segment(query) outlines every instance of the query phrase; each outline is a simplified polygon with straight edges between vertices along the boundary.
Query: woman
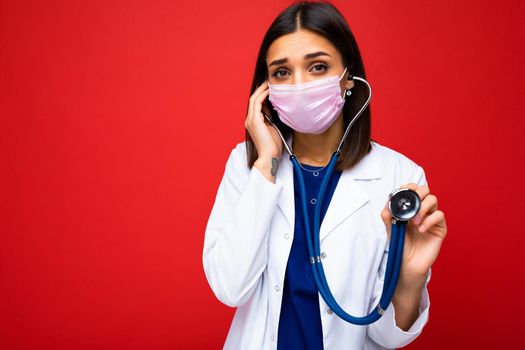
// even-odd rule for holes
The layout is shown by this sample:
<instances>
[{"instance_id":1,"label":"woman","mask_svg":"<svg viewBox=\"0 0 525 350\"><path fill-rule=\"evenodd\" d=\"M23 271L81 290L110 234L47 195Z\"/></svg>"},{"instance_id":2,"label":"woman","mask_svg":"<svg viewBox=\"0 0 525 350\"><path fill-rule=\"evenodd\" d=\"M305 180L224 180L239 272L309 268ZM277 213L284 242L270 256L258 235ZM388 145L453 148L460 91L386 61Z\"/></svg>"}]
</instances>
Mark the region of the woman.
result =
<instances>
[{"instance_id":1,"label":"woman","mask_svg":"<svg viewBox=\"0 0 525 350\"><path fill-rule=\"evenodd\" d=\"M256 64L246 120L246 141L236 145L229 156L206 229L203 256L204 271L211 288L221 303L237 308L224 349L378 349L402 347L416 338L428 320L429 308L428 284L431 270L447 232L443 211L437 210L437 197L429 192L423 169L405 156L372 140L370 136L370 108L366 108L350 129L321 203L315 198L325 169L351 120L368 99L368 89L364 83L352 80L352 76L366 78L357 44L343 16L329 3L298 2L288 8L275 19L263 40ZM407 225L401 272L392 301L380 319L366 326L348 323L334 314L316 289L306 244L304 218L311 218L316 205L321 205L321 257L329 286L336 300L345 311L356 316L368 315L376 306L383 288L392 216L386 206L389 193L399 187L407 187L416 191L422 199L420 212ZM279 128L298 160L306 186L307 199L303 199L299 190L297 172L283 150L283 143L275 127ZM309 217L301 209L301 200L308 200ZM304 100L304 91L309 91L312 100ZM265 113L275 126L265 120ZM316 90L324 95L316 97Z\"/></svg>"}]
</instances>

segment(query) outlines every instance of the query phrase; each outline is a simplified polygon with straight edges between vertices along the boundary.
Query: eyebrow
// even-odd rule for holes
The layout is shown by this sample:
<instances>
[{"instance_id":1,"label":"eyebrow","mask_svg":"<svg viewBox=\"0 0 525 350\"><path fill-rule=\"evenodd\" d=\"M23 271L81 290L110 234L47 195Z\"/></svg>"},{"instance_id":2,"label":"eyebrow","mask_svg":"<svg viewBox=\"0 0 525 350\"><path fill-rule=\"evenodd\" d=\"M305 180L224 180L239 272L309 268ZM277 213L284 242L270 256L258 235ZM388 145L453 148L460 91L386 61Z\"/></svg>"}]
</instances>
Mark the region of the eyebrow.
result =
<instances>
[{"instance_id":1,"label":"eyebrow","mask_svg":"<svg viewBox=\"0 0 525 350\"><path fill-rule=\"evenodd\" d=\"M305 59L310 59L315 58L321 56L327 56L331 57L331 55L327 53L322 51L317 51L319 52L310 53L305 55L304 58ZM288 59L286 58L281 58L283 59L279 59L272 61L269 65L269 67L276 65L282 64L288 62Z\"/></svg>"}]
</instances>

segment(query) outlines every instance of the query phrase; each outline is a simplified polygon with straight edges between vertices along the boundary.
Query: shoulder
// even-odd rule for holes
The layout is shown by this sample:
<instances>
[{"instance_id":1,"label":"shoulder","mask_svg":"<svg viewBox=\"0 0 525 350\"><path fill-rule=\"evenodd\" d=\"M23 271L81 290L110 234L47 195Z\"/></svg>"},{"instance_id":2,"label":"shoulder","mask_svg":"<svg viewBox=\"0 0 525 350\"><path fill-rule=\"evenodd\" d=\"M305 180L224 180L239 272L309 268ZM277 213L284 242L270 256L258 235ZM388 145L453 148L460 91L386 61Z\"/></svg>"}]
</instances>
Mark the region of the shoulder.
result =
<instances>
[{"instance_id":1,"label":"shoulder","mask_svg":"<svg viewBox=\"0 0 525 350\"><path fill-rule=\"evenodd\" d=\"M225 167L226 174L240 180L247 178L251 169L248 167L247 156L246 141L243 141L236 144L231 148Z\"/></svg>"},{"instance_id":2,"label":"shoulder","mask_svg":"<svg viewBox=\"0 0 525 350\"><path fill-rule=\"evenodd\" d=\"M247 159L247 148L246 141L236 143L230 152L228 162L232 162L238 171L242 171L249 172L249 169Z\"/></svg>"},{"instance_id":3,"label":"shoulder","mask_svg":"<svg viewBox=\"0 0 525 350\"><path fill-rule=\"evenodd\" d=\"M374 161L378 163L381 170L382 177L387 179L390 178L396 182L399 185L410 182L416 183L419 185L427 185L425 174L423 167L402 153L391 148L371 140L372 148L369 155Z\"/></svg>"},{"instance_id":4,"label":"shoulder","mask_svg":"<svg viewBox=\"0 0 525 350\"><path fill-rule=\"evenodd\" d=\"M243 142L239 142L233 147L232 152L236 154L236 156L246 159L247 149L246 141L241 141Z\"/></svg>"},{"instance_id":5,"label":"shoulder","mask_svg":"<svg viewBox=\"0 0 525 350\"><path fill-rule=\"evenodd\" d=\"M419 166L418 164L408 157L400 152L393 149L389 147L379 143L375 141L371 141L372 148L370 153L375 153L375 156L385 165L397 165L403 167L414 167Z\"/></svg>"}]
</instances>

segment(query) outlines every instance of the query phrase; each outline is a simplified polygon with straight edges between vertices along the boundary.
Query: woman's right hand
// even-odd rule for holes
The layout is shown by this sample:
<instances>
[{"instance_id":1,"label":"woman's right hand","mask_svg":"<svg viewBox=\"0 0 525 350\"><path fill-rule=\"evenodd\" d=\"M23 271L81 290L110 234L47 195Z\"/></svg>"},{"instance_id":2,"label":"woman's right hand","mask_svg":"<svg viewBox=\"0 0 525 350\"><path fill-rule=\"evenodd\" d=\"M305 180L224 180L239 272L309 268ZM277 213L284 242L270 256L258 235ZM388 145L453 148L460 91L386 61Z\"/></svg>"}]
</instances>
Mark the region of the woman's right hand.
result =
<instances>
[{"instance_id":1,"label":"woman's right hand","mask_svg":"<svg viewBox=\"0 0 525 350\"><path fill-rule=\"evenodd\" d=\"M272 158L276 157L279 161L283 146L282 141L277 131L272 125L267 122L263 113L262 109L264 105L263 103L269 94L269 89L266 80L258 87L250 97L249 102L249 107L247 117L245 122L245 126L249 133L257 149L258 159L267 162L271 165ZM267 116L270 113L266 112Z\"/></svg>"}]
</instances>

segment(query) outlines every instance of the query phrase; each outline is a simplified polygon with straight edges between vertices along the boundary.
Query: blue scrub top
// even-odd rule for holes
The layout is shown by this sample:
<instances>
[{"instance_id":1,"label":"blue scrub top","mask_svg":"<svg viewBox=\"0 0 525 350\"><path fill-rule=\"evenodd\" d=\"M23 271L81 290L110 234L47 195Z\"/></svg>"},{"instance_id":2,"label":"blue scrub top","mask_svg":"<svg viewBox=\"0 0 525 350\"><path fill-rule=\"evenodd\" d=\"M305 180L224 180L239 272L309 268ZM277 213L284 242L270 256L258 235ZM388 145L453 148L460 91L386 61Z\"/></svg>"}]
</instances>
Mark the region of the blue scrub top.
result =
<instances>
[{"instance_id":1,"label":"blue scrub top","mask_svg":"<svg viewBox=\"0 0 525 350\"><path fill-rule=\"evenodd\" d=\"M295 221L294 236L286 270L278 331L278 340L277 349L282 350L299 349L304 350L323 349L323 341L318 292L315 286L308 250L304 226L304 218L300 193L296 171L294 166L294 175ZM305 184L310 222L310 227L313 227L314 208L317 204L317 195L326 170L322 167L300 164L308 170L320 170L317 174L301 169ZM334 169L323 198L320 221L322 222L342 171Z\"/></svg>"}]
</instances>

